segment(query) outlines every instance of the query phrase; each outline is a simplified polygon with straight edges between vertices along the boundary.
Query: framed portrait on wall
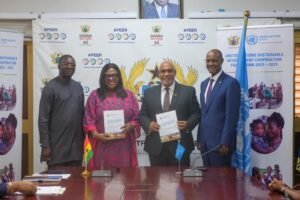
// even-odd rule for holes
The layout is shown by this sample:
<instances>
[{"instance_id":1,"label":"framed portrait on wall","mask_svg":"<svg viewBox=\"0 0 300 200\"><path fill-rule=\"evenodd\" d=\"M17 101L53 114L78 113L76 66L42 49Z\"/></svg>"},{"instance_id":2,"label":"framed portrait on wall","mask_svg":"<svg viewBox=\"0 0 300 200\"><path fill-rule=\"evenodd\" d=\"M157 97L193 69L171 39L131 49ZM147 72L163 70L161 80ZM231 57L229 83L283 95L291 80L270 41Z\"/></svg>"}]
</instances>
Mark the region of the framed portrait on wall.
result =
<instances>
[{"instance_id":1,"label":"framed portrait on wall","mask_svg":"<svg viewBox=\"0 0 300 200\"><path fill-rule=\"evenodd\" d=\"M182 0L139 0L140 14L140 18L145 19L155 19L178 18L182 18Z\"/></svg>"}]
</instances>

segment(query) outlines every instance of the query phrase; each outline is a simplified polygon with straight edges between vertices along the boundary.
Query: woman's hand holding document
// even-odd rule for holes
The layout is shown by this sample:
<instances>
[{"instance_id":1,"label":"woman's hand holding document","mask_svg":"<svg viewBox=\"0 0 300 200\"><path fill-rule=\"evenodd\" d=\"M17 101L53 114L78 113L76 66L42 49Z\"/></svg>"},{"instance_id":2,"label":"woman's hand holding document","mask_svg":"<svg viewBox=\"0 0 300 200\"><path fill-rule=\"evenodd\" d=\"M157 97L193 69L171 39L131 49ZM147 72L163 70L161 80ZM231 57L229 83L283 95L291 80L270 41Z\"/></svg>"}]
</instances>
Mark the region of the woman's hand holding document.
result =
<instances>
[{"instance_id":1,"label":"woman's hand holding document","mask_svg":"<svg viewBox=\"0 0 300 200\"><path fill-rule=\"evenodd\" d=\"M103 113L104 117L104 123L105 133L108 134L109 134L116 139L118 139L125 138L126 136L122 131L121 127L123 127L125 123L124 122L124 110L112 110L108 111L104 111Z\"/></svg>"}]
</instances>

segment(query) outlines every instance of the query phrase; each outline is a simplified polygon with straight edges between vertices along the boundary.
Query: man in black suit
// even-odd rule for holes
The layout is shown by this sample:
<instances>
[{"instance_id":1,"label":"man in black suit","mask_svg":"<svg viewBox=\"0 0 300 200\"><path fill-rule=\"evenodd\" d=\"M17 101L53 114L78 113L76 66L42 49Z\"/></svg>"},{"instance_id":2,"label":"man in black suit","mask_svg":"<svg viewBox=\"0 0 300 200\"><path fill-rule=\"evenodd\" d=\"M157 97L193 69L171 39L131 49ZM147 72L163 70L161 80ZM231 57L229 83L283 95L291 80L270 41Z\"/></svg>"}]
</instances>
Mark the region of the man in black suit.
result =
<instances>
[{"instance_id":1,"label":"man in black suit","mask_svg":"<svg viewBox=\"0 0 300 200\"><path fill-rule=\"evenodd\" d=\"M151 3L145 3L143 6L143 17L144 19L151 18L149 19L156 18L179 18L179 7L177 4L169 3L169 0L155 0Z\"/></svg>"},{"instance_id":2,"label":"man in black suit","mask_svg":"<svg viewBox=\"0 0 300 200\"><path fill-rule=\"evenodd\" d=\"M194 149L194 142L192 134L192 131L198 123L200 119L200 109L195 90L193 87L180 84L175 81L176 71L172 63L168 61L164 61L159 68L159 76L161 81L161 85L155 86L146 90L144 96L141 108L140 123L146 134L144 150L148 152L151 166L164 166L177 165L178 163L175 157L178 141L176 140L163 143L161 142L159 132L160 127L156 120L156 115L168 111L176 110L177 120L178 120L177 124L181 137L180 141L186 150L182 156L181 163L184 166L190 166L190 154ZM164 105L166 91L169 90L170 104L168 109L164 111L163 109Z\"/></svg>"}]
</instances>

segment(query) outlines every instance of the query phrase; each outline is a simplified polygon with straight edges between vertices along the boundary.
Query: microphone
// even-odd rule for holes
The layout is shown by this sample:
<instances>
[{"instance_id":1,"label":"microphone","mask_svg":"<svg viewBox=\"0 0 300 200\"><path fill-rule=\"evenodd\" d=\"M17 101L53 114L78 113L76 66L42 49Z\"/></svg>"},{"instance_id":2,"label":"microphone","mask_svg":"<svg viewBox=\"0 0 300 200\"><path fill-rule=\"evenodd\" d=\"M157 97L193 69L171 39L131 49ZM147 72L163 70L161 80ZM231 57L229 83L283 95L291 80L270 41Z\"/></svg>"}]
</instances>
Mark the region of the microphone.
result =
<instances>
[{"instance_id":1,"label":"microphone","mask_svg":"<svg viewBox=\"0 0 300 200\"><path fill-rule=\"evenodd\" d=\"M192 163L190 168L184 170L183 173L183 177L200 177L204 174L202 174L202 170L208 169L204 167L200 167L197 169L195 169L195 161L211 152L219 148L221 146L219 145L218 145L212 149L208 150L210 151L205 152L202 154L201 154L194 159Z\"/></svg>"},{"instance_id":2,"label":"microphone","mask_svg":"<svg viewBox=\"0 0 300 200\"><path fill-rule=\"evenodd\" d=\"M94 170L92 173L92 177L111 177L113 176L113 172L110 170L104 170L103 167L103 160L101 163L101 170Z\"/></svg>"}]
</instances>

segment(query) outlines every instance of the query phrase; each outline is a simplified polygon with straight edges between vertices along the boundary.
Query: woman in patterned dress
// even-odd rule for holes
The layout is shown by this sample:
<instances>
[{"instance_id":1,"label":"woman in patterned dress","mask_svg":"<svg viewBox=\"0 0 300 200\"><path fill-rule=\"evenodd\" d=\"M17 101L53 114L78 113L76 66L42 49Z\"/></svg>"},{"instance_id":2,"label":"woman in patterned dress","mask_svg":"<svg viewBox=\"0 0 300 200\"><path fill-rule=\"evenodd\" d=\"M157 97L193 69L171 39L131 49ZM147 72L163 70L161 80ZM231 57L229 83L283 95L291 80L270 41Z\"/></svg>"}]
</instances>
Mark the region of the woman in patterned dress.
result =
<instances>
[{"instance_id":1,"label":"woman in patterned dress","mask_svg":"<svg viewBox=\"0 0 300 200\"><path fill-rule=\"evenodd\" d=\"M108 168L116 167L114 168L125 167L133 167L138 166L136 142L136 138L140 136L140 126L138 122L139 110L138 101L132 92L123 88L122 76L119 68L116 64L110 63L104 66L101 72L99 82L100 86L97 90L92 91L87 100L84 118L84 126L86 133L88 133L94 154L88 166L89 170L100 169L103 167ZM105 133L104 124L104 111L108 111L110 110L124 110L124 115L125 125L121 127L122 133L127 136L123 139L116 139L110 134Z\"/></svg>"}]
</instances>

